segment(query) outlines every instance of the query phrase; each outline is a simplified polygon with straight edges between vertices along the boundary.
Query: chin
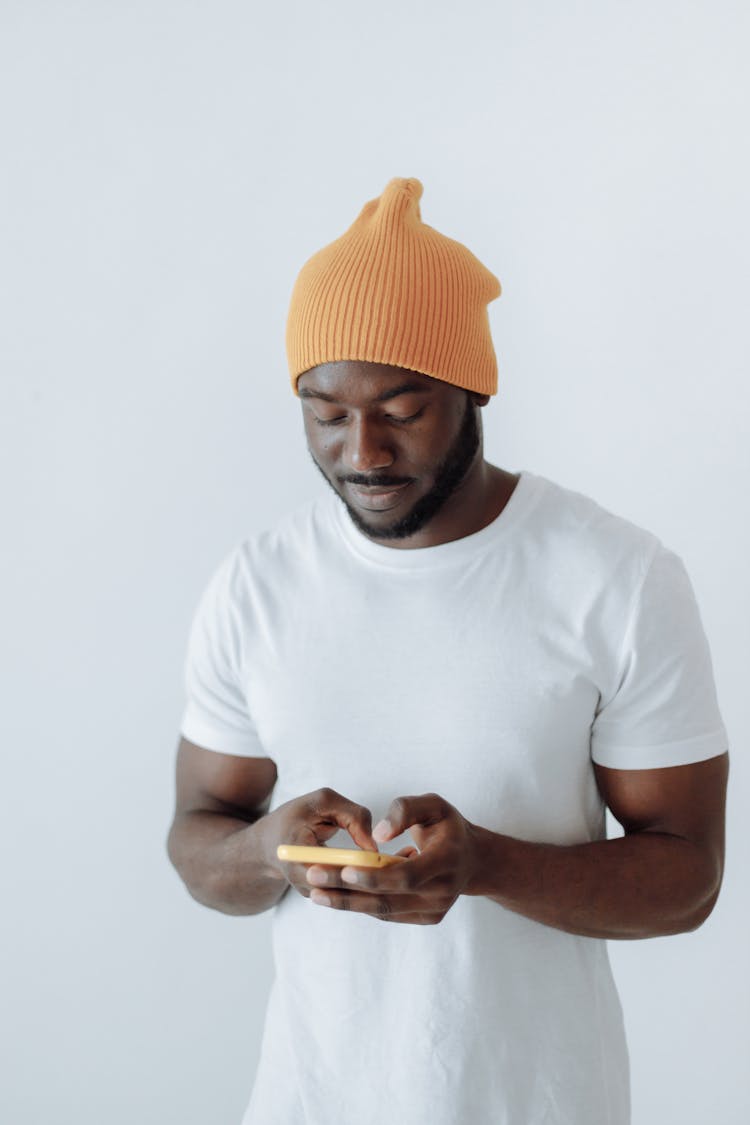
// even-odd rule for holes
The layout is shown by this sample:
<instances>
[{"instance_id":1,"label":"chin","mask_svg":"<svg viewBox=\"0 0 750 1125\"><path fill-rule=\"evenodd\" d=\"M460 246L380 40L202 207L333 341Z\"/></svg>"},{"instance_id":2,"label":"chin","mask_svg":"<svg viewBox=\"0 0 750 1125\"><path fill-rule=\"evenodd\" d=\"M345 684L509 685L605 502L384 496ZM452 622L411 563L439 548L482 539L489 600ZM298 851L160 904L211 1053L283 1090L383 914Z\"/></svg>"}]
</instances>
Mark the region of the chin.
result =
<instances>
[{"instance_id":1,"label":"chin","mask_svg":"<svg viewBox=\"0 0 750 1125\"><path fill-rule=\"evenodd\" d=\"M411 537L423 528L428 521L426 516L415 516L414 508L405 514L386 522L390 513L386 511L381 514L383 522L369 521L362 513L345 502L348 511L352 520L356 527L370 538L385 540L402 540Z\"/></svg>"},{"instance_id":2,"label":"chin","mask_svg":"<svg viewBox=\"0 0 750 1125\"><path fill-rule=\"evenodd\" d=\"M376 517L375 521L371 522L369 512L367 517L363 516L360 510L352 506L345 501L345 505L352 521L358 529L372 537L385 538L393 537L392 532L401 520L386 522L391 513L385 512L381 513L382 523L377 521L377 513L373 513Z\"/></svg>"}]
</instances>

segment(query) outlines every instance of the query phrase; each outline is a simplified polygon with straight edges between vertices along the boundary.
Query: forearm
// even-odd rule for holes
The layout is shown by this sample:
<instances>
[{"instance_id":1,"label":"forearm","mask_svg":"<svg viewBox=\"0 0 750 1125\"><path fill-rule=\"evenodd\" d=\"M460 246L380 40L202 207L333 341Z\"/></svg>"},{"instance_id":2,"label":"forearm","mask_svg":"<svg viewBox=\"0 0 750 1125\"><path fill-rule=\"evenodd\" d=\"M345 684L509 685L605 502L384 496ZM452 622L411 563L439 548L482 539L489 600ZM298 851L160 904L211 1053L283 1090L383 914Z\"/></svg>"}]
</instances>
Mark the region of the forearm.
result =
<instances>
[{"instance_id":1,"label":"forearm","mask_svg":"<svg viewBox=\"0 0 750 1125\"><path fill-rule=\"evenodd\" d=\"M270 864L264 839L264 816L251 823L217 812L196 810L176 815L168 839L168 855L193 898L204 905L228 914L239 915L258 914L273 907L290 886L279 869Z\"/></svg>"},{"instance_id":2,"label":"forearm","mask_svg":"<svg viewBox=\"0 0 750 1125\"><path fill-rule=\"evenodd\" d=\"M517 913L566 932L598 938L625 939L653 937L696 929L710 913L719 891L721 873L700 848L683 838L654 832L639 832L615 839L570 846L528 843L473 825L478 846L475 876L467 887L467 894L482 895Z\"/></svg>"}]
</instances>

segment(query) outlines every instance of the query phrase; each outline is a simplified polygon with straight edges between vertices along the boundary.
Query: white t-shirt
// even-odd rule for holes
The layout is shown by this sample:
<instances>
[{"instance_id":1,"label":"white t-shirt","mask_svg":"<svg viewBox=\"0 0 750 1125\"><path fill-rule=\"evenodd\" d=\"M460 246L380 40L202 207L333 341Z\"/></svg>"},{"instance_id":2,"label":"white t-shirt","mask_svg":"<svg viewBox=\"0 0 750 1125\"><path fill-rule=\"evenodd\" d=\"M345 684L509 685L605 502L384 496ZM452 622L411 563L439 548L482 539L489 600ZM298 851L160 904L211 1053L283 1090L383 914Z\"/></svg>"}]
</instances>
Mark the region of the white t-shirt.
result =
<instances>
[{"instance_id":1,"label":"white t-shirt","mask_svg":"<svg viewBox=\"0 0 750 1125\"><path fill-rule=\"evenodd\" d=\"M710 655L691 584L681 560L654 535L539 475L524 471L499 518L472 535L433 547L403 550L372 542L354 527L342 502L332 491L286 516L275 528L244 540L218 565L195 610L185 668L187 702L180 728L186 739L218 753L272 757L279 769L270 809L325 785L370 809L375 824L395 796L437 792L473 823L522 839L566 845L602 839L606 822L591 763L638 769L696 762L723 753L729 744L717 703ZM624 1125L629 1121L628 1062L621 1012L604 940L571 935L512 913L486 897L461 896L438 925L399 924L321 907L291 889L273 909L274 973L257 1075L243 1125L381 1125L385 1116L416 1125ZM412 841L406 835L384 846L391 852ZM328 843L353 846L343 829Z\"/></svg>"}]
</instances>

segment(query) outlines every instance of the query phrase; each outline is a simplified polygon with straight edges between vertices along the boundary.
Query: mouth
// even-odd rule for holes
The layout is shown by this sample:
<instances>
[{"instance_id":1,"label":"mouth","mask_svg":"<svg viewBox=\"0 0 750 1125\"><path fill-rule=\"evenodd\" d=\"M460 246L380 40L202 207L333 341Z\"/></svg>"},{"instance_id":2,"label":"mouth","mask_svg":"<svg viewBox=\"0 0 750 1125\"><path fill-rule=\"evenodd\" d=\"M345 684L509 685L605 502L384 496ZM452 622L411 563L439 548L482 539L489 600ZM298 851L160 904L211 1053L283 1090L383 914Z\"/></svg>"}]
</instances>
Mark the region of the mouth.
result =
<instances>
[{"instance_id":1,"label":"mouth","mask_svg":"<svg viewBox=\"0 0 750 1125\"><path fill-rule=\"evenodd\" d=\"M347 482L347 487L359 506L368 510L386 510L397 505L412 482L408 482L394 487L374 487L354 485Z\"/></svg>"}]
</instances>

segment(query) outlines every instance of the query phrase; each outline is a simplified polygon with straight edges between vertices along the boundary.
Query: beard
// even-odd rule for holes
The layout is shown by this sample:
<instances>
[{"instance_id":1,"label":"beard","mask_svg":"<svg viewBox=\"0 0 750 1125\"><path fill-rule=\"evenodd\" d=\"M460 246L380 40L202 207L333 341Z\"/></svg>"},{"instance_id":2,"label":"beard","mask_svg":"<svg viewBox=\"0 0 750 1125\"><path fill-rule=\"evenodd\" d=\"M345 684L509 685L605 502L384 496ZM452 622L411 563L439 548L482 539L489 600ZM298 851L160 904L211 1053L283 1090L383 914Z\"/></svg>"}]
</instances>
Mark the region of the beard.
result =
<instances>
[{"instance_id":1,"label":"beard","mask_svg":"<svg viewBox=\"0 0 750 1125\"><path fill-rule=\"evenodd\" d=\"M433 487L416 502L411 510L386 527L374 527L342 497L311 453L312 460L329 485L344 503L352 521L357 528L371 539L392 540L408 538L426 526L444 506L460 485L472 464L480 443L480 436L474 404L467 393L464 415L456 438L437 468Z\"/></svg>"}]
</instances>

